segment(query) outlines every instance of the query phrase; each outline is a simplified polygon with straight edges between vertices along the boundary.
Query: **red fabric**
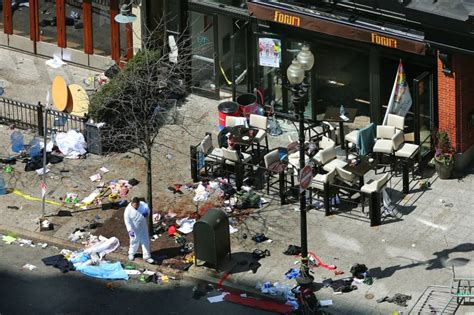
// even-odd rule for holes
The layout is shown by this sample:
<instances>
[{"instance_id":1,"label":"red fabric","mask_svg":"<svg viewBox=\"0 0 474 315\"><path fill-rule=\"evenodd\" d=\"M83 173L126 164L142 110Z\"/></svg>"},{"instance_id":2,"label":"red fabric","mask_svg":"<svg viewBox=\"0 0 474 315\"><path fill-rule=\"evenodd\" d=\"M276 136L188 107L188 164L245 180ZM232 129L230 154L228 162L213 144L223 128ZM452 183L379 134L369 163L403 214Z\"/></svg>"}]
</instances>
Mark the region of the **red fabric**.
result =
<instances>
[{"instance_id":1,"label":"red fabric","mask_svg":"<svg viewBox=\"0 0 474 315\"><path fill-rule=\"evenodd\" d=\"M240 295L229 294L224 297L224 300L235 303L251 307L282 314L288 314L293 311L291 305L282 304L274 301L266 300L259 300L252 298L245 297L241 297Z\"/></svg>"},{"instance_id":2,"label":"red fabric","mask_svg":"<svg viewBox=\"0 0 474 315\"><path fill-rule=\"evenodd\" d=\"M219 281L217 287L217 288L219 291L222 287L223 282L230 276L230 273L226 272L225 272Z\"/></svg>"},{"instance_id":3,"label":"red fabric","mask_svg":"<svg viewBox=\"0 0 474 315\"><path fill-rule=\"evenodd\" d=\"M309 256L314 258L317 261L318 265L328 270L334 270L338 267L335 265L329 265L325 264L321 261L319 257L316 256L313 252L309 252Z\"/></svg>"},{"instance_id":4,"label":"red fabric","mask_svg":"<svg viewBox=\"0 0 474 315\"><path fill-rule=\"evenodd\" d=\"M176 226L172 225L170 226L169 226L168 230L168 234L169 236L173 236L176 232Z\"/></svg>"}]
</instances>

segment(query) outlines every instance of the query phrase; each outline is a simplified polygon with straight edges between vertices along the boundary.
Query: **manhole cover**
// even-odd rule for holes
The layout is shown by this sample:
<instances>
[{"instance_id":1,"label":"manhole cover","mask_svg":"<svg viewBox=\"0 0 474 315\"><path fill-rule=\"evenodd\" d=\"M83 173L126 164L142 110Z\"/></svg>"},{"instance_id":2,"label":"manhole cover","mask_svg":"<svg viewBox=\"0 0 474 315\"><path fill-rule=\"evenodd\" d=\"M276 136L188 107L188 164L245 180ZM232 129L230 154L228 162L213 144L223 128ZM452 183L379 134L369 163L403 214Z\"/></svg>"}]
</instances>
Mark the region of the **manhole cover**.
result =
<instances>
[{"instance_id":1,"label":"manhole cover","mask_svg":"<svg viewBox=\"0 0 474 315\"><path fill-rule=\"evenodd\" d=\"M365 294L365 298L370 300L371 299L375 298L374 297L374 294L370 293L366 293L368 294Z\"/></svg>"}]
</instances>

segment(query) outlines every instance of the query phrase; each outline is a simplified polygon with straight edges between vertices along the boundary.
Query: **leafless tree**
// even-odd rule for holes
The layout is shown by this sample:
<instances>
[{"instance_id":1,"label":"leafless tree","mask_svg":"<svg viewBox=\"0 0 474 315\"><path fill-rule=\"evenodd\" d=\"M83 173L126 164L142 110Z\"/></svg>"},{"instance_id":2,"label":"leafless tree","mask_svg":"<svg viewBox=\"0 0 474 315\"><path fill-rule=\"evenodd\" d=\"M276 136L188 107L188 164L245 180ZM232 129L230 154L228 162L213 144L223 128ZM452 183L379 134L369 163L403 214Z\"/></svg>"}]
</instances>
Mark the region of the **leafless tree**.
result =
<instances>
[{"instance_id":1,"label":"leafless tree","mask_svg":"<svg viewBox=\"0 0 474 315\"><path fill-rule=\"evenodd\" d=\"M152 170L153 148L157 145L161 127L165 125L174 123L176 118L176 98L186 94L187 77L189 77L191 52L189 48L191 39L186 36L186 32L181 36L175 38L176 45L164 44L164 28L161 20L155 29L146 31L147 36L143 41L143 48L110 82L106 84L91 98L90 115L95 121L105 123L103 145L109 149L115 151L129 152L137 155L144 159L147 172L147 201L152 212ZM149 214L149 231L152 232L152 213Z\"/></svg>"}]
</instances>

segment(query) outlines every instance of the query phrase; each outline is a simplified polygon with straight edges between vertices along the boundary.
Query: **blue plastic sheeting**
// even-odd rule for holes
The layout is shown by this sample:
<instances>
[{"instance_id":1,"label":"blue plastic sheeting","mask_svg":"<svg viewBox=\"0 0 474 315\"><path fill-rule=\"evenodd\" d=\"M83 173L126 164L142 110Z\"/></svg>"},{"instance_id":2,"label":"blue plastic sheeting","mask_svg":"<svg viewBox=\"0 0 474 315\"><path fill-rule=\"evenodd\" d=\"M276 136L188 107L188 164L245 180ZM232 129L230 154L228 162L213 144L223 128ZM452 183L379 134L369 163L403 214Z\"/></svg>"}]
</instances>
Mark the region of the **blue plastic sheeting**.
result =
<instances>
[{"instance_id":1,"label":"blue plastic sheeting","mask_svg":"<svg viewBox=\"0 0 474 315\"><path fill-rule=\"evenodd\" d=\"M76 270L86 275L97 278L103 279L107 279L120 280L118 279L128 280L129 278L128 274L124 271L119 261L115 263L102 263L97 266L90 266L92 265L84 266L77 266Z\"/></svg>"}]
</instances>

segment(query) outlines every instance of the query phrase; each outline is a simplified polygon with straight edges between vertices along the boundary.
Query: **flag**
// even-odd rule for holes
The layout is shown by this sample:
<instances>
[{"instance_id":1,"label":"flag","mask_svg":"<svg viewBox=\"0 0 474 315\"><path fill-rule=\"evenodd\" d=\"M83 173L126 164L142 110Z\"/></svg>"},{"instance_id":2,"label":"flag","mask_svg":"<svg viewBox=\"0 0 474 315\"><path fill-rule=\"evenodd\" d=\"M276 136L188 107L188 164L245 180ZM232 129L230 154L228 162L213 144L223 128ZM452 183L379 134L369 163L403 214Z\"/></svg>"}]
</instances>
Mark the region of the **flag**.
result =
<instances>
[{"instance_id":1,"label":"flag","mask_svg":"<svg viewBox=\"0 0 474 315\"><path fill-rule=\"evenodd\" d=\"M408 84L406 79L406 75L403 66L402 61L400 60L394 84L383 122L384 126L387 122L388 114L390 113L405 117L412 105L412 100Z\"/></svg>"},{"instance_id":2,"label":"flag","mask_svg":"<svg viewBox=\"0 0 474 315\"><path fill-rule=\"evenodd\" d=\"M41 185L42 198L44 198L47 190L47 186L45 182L44 183L42 180Z\"/></svg>"}]
</instances>

